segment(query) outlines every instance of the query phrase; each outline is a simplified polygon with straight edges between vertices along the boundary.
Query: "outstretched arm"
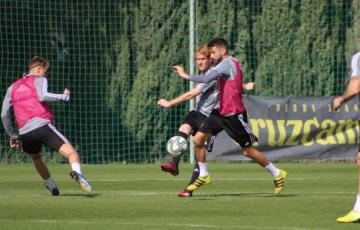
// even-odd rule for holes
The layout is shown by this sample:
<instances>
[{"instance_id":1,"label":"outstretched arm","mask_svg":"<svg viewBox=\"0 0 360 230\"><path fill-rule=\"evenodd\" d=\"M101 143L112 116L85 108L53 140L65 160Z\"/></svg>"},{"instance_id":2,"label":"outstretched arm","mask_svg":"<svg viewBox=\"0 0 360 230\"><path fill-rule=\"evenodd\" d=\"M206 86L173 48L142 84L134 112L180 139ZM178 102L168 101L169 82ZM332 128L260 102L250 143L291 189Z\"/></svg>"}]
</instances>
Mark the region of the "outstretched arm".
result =
<instances>
[{"instance_id":1,"label":"outstretched arm","mask_svg":"<svg viewBox=\"0 0 360 230\"><path fill-rule=\"evenodd\" d=\"M201 91L199 87L195 87L194 89L187 92L171 100L161 99L157 102L157 105L167 108L175 106L189 100L193 98L201 93Z\"/></svg>"},{"instance_id":2,"label":"outstretched arm","mask_svg":"<svg viewBox=\"0 0 360 230\"><path fill-rule=\"evenodd\" d=\"M48 86L47 79L43 77L37 77L35 81L35 85L37 92L38 97L41 102L47 102L64 101L69 101L70 97L70 92L66 87L63 94L59 94L49 93L48 90Z\"/></svg>"},{"instance_id":3,"label":"outstretched arm","mask_svg":"<svg viewBox=\"0 0 360 230\"><path fill-rule=\"evenodd\" d=\"M12 104L11 99L10 93L12 87L9 87L7 91L6 95L3 101L1 113L1 119L5 130L11 140L14 140L18 138L18 136L12 124L11 119Z\"/></svg>"},{"instance_id":4,"label":"outstretched arm","mask_svg":"<svg viewBox=\"0 0 360 230\"><path fill-rule=\"evenodd\" d=\"M184 71L183 67L176 65L177 66L172 66L179 75L181 77L188 80L201 83L206 83L216 79L219 75L219 73L215 70L210 70L207 74L203 75L189 75Z\"/></svg>"},{"instance_id":5,"label":"outstretched arm","mask_svg":"<svg viewBox=\"0 0 360 230\"><path fill-rule=\"evenodd\" d=\"M335 99L333 101L333 109L337 110L341 105L355 96L360 93L360 76L358 77L352 77L349 82L347 88L343 94L342 96L335 97Z\"/></svg>"}]
</instances>

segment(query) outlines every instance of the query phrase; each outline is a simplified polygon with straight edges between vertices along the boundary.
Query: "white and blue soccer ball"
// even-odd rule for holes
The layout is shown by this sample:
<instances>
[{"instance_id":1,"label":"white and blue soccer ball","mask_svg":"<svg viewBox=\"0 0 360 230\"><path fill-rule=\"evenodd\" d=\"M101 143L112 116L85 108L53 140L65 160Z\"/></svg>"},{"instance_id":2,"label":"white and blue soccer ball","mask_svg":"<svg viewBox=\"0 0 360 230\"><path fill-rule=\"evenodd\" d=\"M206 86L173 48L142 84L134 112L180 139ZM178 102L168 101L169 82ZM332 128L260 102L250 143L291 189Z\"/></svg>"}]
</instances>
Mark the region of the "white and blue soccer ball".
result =
<instances>
[{"instance_id":1,"label":"white and blue soccer ball","mask_svg":"<svg viewBox=\"0 0 360 230\"><path fill-rule=\"evenodd\" d=\"M173 156L177 156L181 154L183 151L187 150L188 144L186 139L180 136L172 136L168 141L166 146L167 150L168 153Z\"/></svg>"}]
</instances>

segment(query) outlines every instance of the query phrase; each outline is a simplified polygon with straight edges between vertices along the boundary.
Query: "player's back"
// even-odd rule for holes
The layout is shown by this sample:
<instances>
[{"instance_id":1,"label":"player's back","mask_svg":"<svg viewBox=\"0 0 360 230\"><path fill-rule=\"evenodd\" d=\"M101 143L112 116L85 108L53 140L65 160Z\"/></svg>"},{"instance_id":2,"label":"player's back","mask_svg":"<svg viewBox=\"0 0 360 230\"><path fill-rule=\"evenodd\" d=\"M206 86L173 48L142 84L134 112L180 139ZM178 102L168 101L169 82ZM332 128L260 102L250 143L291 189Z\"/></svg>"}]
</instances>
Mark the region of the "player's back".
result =
<instances>
[{"instance_id":1,"label":"player's back","mask_svg":"<svg viewBox=\"0 0 360 230\"><path fill-rule=\"evenodd\" d=\"M51 121L52 119L52 114L49 106L45 103L40 102L38 98L37 93L35 86L35 82L36 76L24 76L24 77L14 82L11 89L11 100L13 105L15 118L18 126L20 129L24 126L31 120L35 118Z\"/></svg>"}]
</instances>

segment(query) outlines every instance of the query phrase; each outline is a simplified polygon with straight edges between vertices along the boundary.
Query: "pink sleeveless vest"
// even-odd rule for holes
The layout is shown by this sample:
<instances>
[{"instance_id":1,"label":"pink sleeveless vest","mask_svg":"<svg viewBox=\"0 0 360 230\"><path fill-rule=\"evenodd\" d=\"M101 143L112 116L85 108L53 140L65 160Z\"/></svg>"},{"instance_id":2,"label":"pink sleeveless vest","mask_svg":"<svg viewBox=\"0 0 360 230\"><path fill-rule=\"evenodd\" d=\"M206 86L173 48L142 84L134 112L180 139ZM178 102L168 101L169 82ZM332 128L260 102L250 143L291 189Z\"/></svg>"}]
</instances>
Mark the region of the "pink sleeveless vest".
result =
<instances>
[{"instance_id":1,"label":"pink sleeveless vest","mask_svg":"<svg viewBox=\"0 0 360 230\"><path fill-rule=\"evenodd\" d=\"M37 93L34 82L36 77L34 76L24 76L24 77L14 82L11 92L11 99L13 106L16 121L18 128L22 127L31 119L35 117L46 119L52 122L52 114L49 106L45 102L40 102L38 98Z\"/></svg>"},{"instance_id":2,"label":"pink sleeveless vest","mask_svg":"<svg viewBox=\"0 0 360 230\"><path fill-rule=\"evenodd\" d=\"M245 111L245 107L243 103L242 96L243 91L242 87L243 81L243 75L241 70L240 67L239 61L233 58L231 58L236 68L237 72L237 73L234 79L230 80L219 77L219 90L220 104L219 113L222 115L237 114Z\"/></svg>"}]
</instances>

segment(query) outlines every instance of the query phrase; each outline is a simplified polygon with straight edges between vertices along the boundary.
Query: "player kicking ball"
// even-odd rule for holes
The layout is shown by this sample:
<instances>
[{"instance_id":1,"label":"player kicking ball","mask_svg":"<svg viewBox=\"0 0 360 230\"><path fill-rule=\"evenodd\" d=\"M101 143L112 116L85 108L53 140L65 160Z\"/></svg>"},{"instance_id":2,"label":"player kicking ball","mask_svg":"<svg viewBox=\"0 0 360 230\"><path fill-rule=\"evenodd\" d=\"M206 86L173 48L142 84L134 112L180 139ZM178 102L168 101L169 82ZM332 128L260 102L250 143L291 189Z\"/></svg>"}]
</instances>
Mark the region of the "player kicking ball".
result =
<instances>
[{"instance_id":1,"label":"player kicking ball","mask_svg":"<svg viewBox=\"0 0 360 230\"><path fill-rule=\"evenodd\" d=\"M49 63L46 59L36 56L28 62L28 74L23 75L8 88L2 106L1 116L4 128L10 138L10 145L12 148L19 149L21 145L23 150L31 156L35 168L44 181L45 187L55 196L59 195L60 193L55 181L51 178L49 170L41 158L40 152L43 145L57 151L63 156L67 158L72 169L70 175L74 180L80 184L81 188L87 192L92 192L92 187L82 173L80 163L79 155L69 142L52 124L53 116L50 108L47 102L65 101L69 101L70 97L70 92L66 87L63 94L55 94L47 92L48 86L46 77L46 73L49 67ZM18 129L18 135L14 130L11 120L12 115L11 111L13 111Z\"/></svg>"},{"instance_id":2,"label":"player kicking ball","mask_svg":"<svg viewBox=\"0 0 360 230\"><path fill-rule=\"evenodd\" d=\"M210 137L215 135L224 129L229 136L241 146L244 154L258 163L273 175L275 188L273 193L276 195L280 193L284 186L284 182L287 175L286 171L279 169L266 158L266 156L252 145L257 139L251 131L247 123L247 113L242 99L243 77L238 59L228 56L229 46L227 42L222 38L216 38L209 42L208 46L210 50L210 57L216 66L212 68L204 75L188 75L181 66L175 66L176 71L182 78L201 83L211 82L209 81L217 80L219 92L219 108L213 110L209 116L198 130L193 139L196 155L200 171L199 176L194 182L187 186L187 191L194 191L202 186L211 182L211 178L208 171L206 160L206 154L200 150L204 144Z\"/></svg>"},{"instance_id":3,"label":"player kicking ball","mask_svg":"<svg viewBox=\"0 0 360 230\"><path fill-rule=\"evenodd\" d=\"M177 135L187 142L188 137L195 134L200 126L215 106L218 100L217 97L217 89L216 80L208 83L197 84L195 88L171 100L161 99L156 103L162 107L167 108L175 106L196 97L196 104L195 109L189 112L185 117L179 128ZM207 45L199 46L195 52L196 64L201 74L205 74L211 67L210 57L210 53ZM177 154L168 147L168 152L173 154L171 161L160 165L162 170L176 176L179 174L179 168L178 166L182 155L183 149L179 149ZM190 179L191 183L198 177L198 163L194 167L192 178ZM178 196L183 197L187 197L192 196L192 192L184 190L178 193ZM200 150L206 152L205 145ZM170 142L166 145L169 146Z\"/></svg>"},{"instance_id":4,"label":"player kicking ball","mask_svg":"<svg viewBox=\"0 0 360 230\"><path fill-rule=\"evenodd\" d=\"M171 161L160 165L162 170L176 176L179 174L179 163L185 147L181 147L179 143L187 143L187 138L191 135L195 135L200 127L218 103L219 99L218 100L217 81L209 81L211 82L197 84L195 88L171 100L160 99L157 104L162 107L167 108L175 106L196 97L196 104L195 109L189 112L185 117L176 136L170 139L167 145L168 152L173 155ZM196 64L201 74L204 75L211 69L210 52L206 44L198 47L195 53ZM192 184L199 175L199 167L197 162L194 167L193 173L189 184ZM199 151L202 151L205 155L209 150L210 152L213 141L209 141L209 144L207 143L201 147ZM187 197L192 196L192 192L185 189L178 193L178 197ZM251 90L255 87L253 83L249 83L242 86L247 90ZM177 149L172 148L172 142L175 142Z\"/></svg>"}]
</instances>

